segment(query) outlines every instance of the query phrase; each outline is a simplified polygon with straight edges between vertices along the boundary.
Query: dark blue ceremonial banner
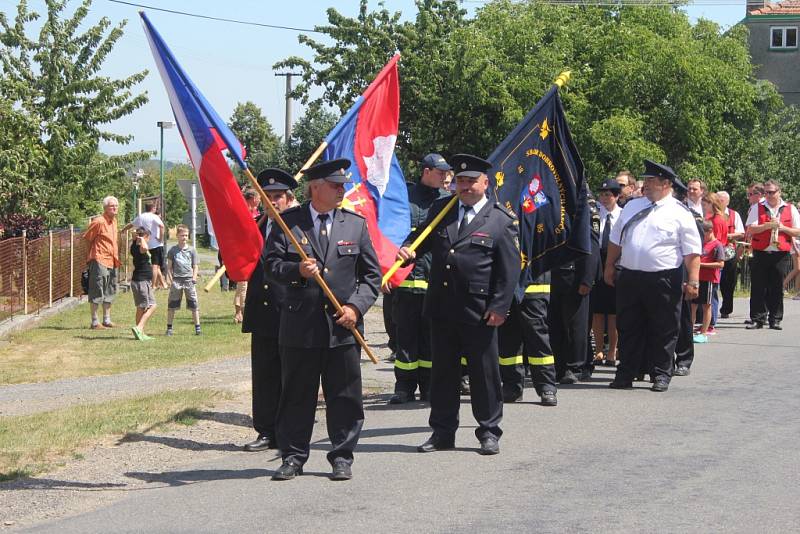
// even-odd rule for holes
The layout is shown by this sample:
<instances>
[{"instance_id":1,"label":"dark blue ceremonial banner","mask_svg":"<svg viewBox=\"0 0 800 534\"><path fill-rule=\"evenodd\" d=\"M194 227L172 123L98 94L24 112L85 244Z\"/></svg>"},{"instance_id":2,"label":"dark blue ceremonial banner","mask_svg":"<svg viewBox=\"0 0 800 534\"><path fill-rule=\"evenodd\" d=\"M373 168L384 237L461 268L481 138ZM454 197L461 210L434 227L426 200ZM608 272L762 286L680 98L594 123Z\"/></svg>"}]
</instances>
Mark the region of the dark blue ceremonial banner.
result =
<instances>
[{"instance_id":1,"label":"dark blue ceremonial banner","mask_svg":"<svg viewBox=\"0 0 800 534\"><path fill-rule=\"evenodd\" d=\"M540 274L591 251L590 230L591 217L587 202L584 167L570 134L559 93L556 84L548 92L488 158L493 164L489 177L496 200L518 216L522 271L520 283L523 288Z\"/></svg>"}]
</instances>

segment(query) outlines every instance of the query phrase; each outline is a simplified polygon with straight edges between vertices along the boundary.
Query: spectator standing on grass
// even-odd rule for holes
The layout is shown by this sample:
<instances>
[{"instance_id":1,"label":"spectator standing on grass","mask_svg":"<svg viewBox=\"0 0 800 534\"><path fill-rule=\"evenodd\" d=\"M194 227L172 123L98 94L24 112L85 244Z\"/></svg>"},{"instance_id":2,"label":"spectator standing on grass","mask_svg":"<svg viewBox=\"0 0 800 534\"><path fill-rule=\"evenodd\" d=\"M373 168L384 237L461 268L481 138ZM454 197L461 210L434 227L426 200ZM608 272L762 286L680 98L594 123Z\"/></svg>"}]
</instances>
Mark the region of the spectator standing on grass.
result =
<instances>
[{"instance_id":1,"label":"spectator standing on grass","mask_svg":"<svg viewBox=\"0 0 800 534\"><path fill-rule=\"evenodd\" d=\"M145 334L144 330L147 322L157 308L153 290L153 270L152 257L149 247L150 230L142 225L136 229L136 238L130 248L134 268L131 280L131 289L136 309L135 326L131 329L136 340L147 341L153 338Z\"/></svg>"},{"instance_id":2,"label":"spectator standing on grass","mask_svg":"<svg viewBox=\"0 0 800 534\"><path fill-rule=\"evenodd\" d=\"M733 298L737 280L738 256L736 246L736 241L744 239L745 230L743 222L739 213L729 207L730 195L725 191L718 191L717 195L723 208L727 223L727 228L728 240L725 264L721 273L720 288L721 299L720 314L721 318L728 318L733 311Z\"/></svg>"},{"instance_id":3,"label":"spectator standing on grass","mask_svg":"<svg viewBox=\"0 0 800 534\"><path fill-rule=\"evenodd\" d=\"M120 265L118 247L118 229L116 220L119 204L117 199L112 196L108 196L103 199L103 215L93 218L83 237L89 244L87 259L89 275L89 288L88 295L91 312L91 329L111 328L115 325L111 321L110 309L116 294L117 284L117 269ZM103 310L103 320L101 324L98 318L98 307L102 304Z\"/></svg>"},{"instance_id":4,"label":"spectator standing on grass","mask_svg":"<svg viewBox=\"0 0 800 534\"><path fill-rule=\"evenodd\" d=\"M180 308L182 298L185 294L187 309L191 310L196 336L201 334L199 307L196 288L196 284L198 273L198 257L195 248L188 244L189 228L182 224L177 227L177 236L178 243L172 247L167 254L168 272L172 279L168 299L168 314L166 336L173 336L173 321L176 310Z\"/></svg>"},{"instance_id":5,"label":"spectator standing on grass","mask_svg":"<svg viewBox=\"0 0 800 534\"><path fill-rule=\"evenodd\" d=\"M152 287L158 289L163 289L168 287L162 272L161 267L164 262L164 252L165 226L162 220L155 211L155 206L153 202L149 201L144 204L144 212L136 216L132 222L124 226L122 230L124 232L132 228L138 228L143 227L147 229L149 234L148 243L147 242L150 255L152 268Z\"/></svg>"},{"instance_id":6,"label":"spectator standing on grass","mask_svg":"<svg viewBox=\"0 0 800 534\"><path fill-rule=\"evenodd\" d=\"M705 220L703 223L704 241L700 262L699 279L700 283L697 297L692 301L691 312L691 317L695 317L698 305L702 306L702 323L699 333L693 337L693 343L708 343L708 332L710 327L712 314L711 305L719 284L721 271L724 264L724 247L721 241L717 239L714 230L714 224L709 220Z\"/></svg>"}]
</instances>

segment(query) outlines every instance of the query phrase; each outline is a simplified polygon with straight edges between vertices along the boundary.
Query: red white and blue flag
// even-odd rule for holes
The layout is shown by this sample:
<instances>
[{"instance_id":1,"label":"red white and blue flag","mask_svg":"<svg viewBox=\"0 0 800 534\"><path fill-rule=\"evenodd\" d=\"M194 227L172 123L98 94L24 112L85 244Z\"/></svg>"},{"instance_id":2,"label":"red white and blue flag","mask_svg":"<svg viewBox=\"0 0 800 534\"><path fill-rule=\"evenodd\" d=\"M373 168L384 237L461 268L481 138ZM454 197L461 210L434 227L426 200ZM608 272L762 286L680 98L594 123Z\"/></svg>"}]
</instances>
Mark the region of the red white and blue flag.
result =
<instances>
[{"instance_id":1,"label":"red white and blue flag","mask_svg":"<svg viewBox=\"0 0 800 534\"><path fill-rule=\"evenodd\" d=\"M328 144L324 153L325 160L348 158L353 162L349 170L353 183L348 185L343 206L352 209L366 218L369 233L383 272L387 272L394 262L399 247L410 232L410 211L405 179L394 152L399 126L400 93L397 62L400 57L398 53L387 64L324 140ZM399 285L407 276L412 267L397 270L390 281L392 285Z\"/></svg>"},{"instance_id":2,"label":"red white and blue flag","mask_svg":"<svg viewBox=\"0 0 800 534\"><path fill-rule=\"evenodd\" d=\"M158 69L166 89L177 125L202 188L208 214L211 219L227 274L233 281L247 281L257 265L263 245L263 238L249 211L239 187L222 152L227 149L231 158L235 160L242 169L246 169L244 148L180 66L158 32L153 27L145 13L140 12L145 32Z\"/></svg>"}]
</instances>

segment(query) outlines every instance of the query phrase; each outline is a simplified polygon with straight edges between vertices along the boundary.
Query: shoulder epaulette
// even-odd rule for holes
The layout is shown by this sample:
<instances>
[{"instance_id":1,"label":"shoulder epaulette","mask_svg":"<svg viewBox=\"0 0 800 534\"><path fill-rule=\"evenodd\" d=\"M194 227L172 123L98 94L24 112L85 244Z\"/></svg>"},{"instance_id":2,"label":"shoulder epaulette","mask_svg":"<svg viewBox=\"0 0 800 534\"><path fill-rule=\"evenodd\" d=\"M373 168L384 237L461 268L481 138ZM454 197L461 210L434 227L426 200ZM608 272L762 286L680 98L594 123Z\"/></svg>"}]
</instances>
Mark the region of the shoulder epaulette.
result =
<instances>
[{"instance_id":1,"label":"shoulder epaulette","mask_svg":"<svg viewBox=\"0 0 800 534\"><path fill-rule=\"evenodd\" d=\"M495 203L495 208L498 209L510 218L514 220L518 219L517 218L516 214L511 210L507 208L502 204L498 202L499 203Z\"/></svg>"},{"instance_id":2,"label":"shoulder epaulette","mask_svg":"<svg viewBox=\"0 0 800 534\"><path fill-rule=\"evenodd\" d=\"M345 207L341 207L340 209L345 212L355 215L363 219L365 219L366 218L362 215L351 209Z\"/></svg>"}]
</instances>

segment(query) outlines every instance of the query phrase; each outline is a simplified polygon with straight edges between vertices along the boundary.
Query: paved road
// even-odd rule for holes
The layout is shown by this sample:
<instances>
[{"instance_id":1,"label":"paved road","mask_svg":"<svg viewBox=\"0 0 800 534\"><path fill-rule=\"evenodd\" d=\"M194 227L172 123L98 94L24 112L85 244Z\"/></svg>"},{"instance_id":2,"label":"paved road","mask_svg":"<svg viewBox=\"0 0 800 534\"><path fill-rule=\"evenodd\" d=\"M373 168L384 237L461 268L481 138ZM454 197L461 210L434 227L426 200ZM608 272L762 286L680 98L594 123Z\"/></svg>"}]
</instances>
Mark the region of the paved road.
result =
<instances>
[{"instance_id":1,"label":"paved road","mask_svg":"<svg viewBox=\"0 0 800 534\"><path fill-rule=\"evenodd\" d=\"M800 303L788 301L784 331L745 332L740 316L722 323L712 343L700 347L692 376L675 379L668 393L651 393L643 383L631 391L608 390L609 371L601 370L591 382L561 388L558 408L541 408L529 389L524 403L506 406L500 456L484 457L477 455L469 404L462 404L462 428L457 436L457 450L423 455L414 450L428 435L427 408L421 404L393 410L378 402L368 406L365 430L357 452L353 481L342 483L329 481L323 423L317 425L312 455L304 476L281 484L268 479L279 463L271 453L232 453L212 462L201 462L157 472L129 472L128 477L169 486L134 492L106 508L37 527L32 532L225 532L490 532L501 531L550 532L641 531L648 532L787 532L800 530L800 416L800 397L796 389L800 342L795 334L800 323Z\"/></svg>"}]
</instances>

